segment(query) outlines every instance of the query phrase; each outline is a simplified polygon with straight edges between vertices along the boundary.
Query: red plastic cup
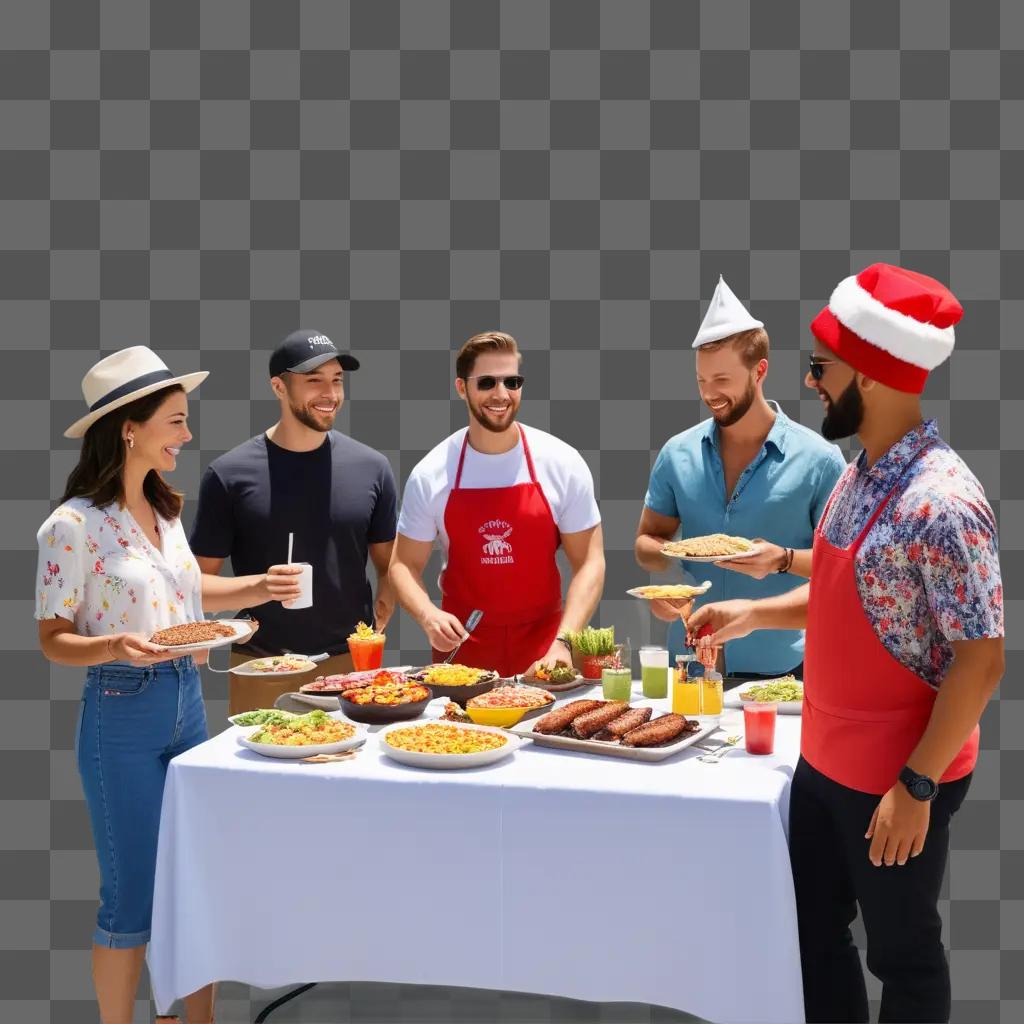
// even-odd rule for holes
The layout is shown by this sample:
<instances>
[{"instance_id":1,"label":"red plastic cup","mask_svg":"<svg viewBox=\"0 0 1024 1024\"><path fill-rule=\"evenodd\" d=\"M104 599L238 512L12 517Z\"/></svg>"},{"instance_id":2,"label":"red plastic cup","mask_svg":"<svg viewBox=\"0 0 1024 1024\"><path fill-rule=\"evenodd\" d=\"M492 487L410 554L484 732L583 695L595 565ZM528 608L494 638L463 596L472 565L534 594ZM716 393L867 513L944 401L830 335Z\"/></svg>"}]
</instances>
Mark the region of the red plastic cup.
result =
<instances>
[{"instance_id":1,"label":"red plastic cup","mask_svg":"<svg viewBox=\"0 0 1024 1024\"><path fill-rule=\"evenodd\" d=\"M744 715L745 745L748 753L762 755L773 754L777 711L776 703L745 702L743 706Z\"/></svg>"}]
</instances>

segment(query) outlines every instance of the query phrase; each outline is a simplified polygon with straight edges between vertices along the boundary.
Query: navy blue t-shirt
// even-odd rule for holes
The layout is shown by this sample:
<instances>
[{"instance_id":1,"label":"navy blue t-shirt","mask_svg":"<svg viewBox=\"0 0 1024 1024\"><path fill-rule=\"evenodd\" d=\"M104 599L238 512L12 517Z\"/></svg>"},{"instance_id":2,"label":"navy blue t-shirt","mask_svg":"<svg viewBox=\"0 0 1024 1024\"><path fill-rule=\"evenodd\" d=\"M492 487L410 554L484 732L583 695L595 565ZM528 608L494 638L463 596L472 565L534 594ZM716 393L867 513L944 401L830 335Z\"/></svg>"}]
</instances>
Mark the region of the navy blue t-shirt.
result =
<instances>
[{"instance_id":1,"label":"navy blue t-shirt","mask_svg":"<svg viewBox=\"0 0 1024 1024\"><path fill-rule=\"evenodd\" d=\"M203 477L189 546L200 557L229 558L235 576L264 573L270 565L287 561L288 533L294 533L293 562L310 562L313 568L313 607L290 611L274 600L248 610L261 624L251 644L238 648L254 655L278 654L284 649L305 654L346 652L348 636L360 620L373 623L372 593L367 574L368 545L391 541L395 538L397 495L393 472L385 455L339 432L330 431L321 446L312 452L294 452L275 445L264 433L213 460Z\"/></svg>"}]
</instances>

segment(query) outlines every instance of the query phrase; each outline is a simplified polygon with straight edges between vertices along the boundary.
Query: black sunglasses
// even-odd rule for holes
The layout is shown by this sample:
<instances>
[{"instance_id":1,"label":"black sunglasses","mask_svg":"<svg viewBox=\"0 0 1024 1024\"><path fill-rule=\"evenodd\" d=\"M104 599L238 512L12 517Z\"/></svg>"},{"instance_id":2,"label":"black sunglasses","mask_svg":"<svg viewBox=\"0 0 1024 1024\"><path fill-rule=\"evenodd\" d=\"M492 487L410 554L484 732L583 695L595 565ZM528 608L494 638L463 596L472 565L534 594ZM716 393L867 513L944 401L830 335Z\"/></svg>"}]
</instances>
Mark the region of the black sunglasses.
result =
<instances>
[{"instance_id":1,"label":"black sunglasses","mask_svg":"<svg viewBox=\"0 0 1024 1024\"><path fill-rule=\"evenodd\" d=\"M513 375L500 377L493 375L478 375L464 378L467 381L472 380L476 380L478 390L486 391L493 390L500 379L506 390L511 391L519 391L523 386L525 379L522 375Z\"/></svg>"},{"instance_id":2,"label":"black sunglasses","mask_svg":"<svg viewBox=\"0 0 1024 1024\"><path fill-rule=\"evenodd\" d=\"M820 359L813 356L810 358L809 369L810 375L815 382L820 382L824 375L826 367L834 362L834 360Z\"/></svg>"}]
</instances>

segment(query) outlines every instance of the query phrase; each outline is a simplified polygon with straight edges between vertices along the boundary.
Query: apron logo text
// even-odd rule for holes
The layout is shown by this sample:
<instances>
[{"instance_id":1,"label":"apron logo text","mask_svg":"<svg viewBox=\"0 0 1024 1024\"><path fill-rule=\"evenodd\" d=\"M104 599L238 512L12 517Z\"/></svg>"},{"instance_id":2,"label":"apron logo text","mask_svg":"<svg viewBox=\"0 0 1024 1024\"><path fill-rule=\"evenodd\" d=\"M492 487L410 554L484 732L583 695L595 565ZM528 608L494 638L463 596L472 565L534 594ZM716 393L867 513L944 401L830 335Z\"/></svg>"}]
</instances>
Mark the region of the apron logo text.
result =
<instances>
[{"instance_id":1,"label":"apron logo text","mask_svg":"<svg viewBox=\"0 0 1024 1024\"><path fill-rule=\"evenodd\" d=\"M490 520L482 525L478 531L483 537L485 542L482 546L483 555L480 560L482 565L512 564L514 560L512 552L512 546L507 539L514 529L504 520Z\"/></svg>"}]
</instances>

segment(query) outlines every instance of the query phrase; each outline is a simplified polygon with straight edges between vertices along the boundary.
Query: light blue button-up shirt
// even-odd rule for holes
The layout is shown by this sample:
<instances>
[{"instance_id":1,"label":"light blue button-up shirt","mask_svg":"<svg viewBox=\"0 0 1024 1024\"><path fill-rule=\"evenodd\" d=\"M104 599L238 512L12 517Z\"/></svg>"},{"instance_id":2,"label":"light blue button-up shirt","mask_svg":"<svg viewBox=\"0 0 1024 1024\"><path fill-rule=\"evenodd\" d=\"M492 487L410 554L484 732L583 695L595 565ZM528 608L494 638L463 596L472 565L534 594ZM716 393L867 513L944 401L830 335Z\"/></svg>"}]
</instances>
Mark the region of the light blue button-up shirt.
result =
<instances>
[{"instance_id":1,"label":"light blue button-up shirt","mask_svg":"<svg viewBox=\"0 0 1024 1024\"><path fill-rule=\"evenodd\" d=\"M759 453L741 474L731 497L727 501L723 466L719 449L719 430L713 417L671 438L662 449L652 470L645 504L656 513L681 520L681 536L699 536L718 532L751 538L760 537L784 547L811 548L813 532L833 488L846 466L841 450L815 432L789 419L773 401L776 418ZM725 644L726 673L784 674L803 661L804 631L773 630L756 632ZM682 561L683 579L694 584L710 579L712 588L694 604L740 598L762 598L784 593L806 582L797 576L773 573L761 581L711 564ZM668 641L672 659L684 651L685 635L680 621L669 626Z\"/></svg>"}]
</instances>

